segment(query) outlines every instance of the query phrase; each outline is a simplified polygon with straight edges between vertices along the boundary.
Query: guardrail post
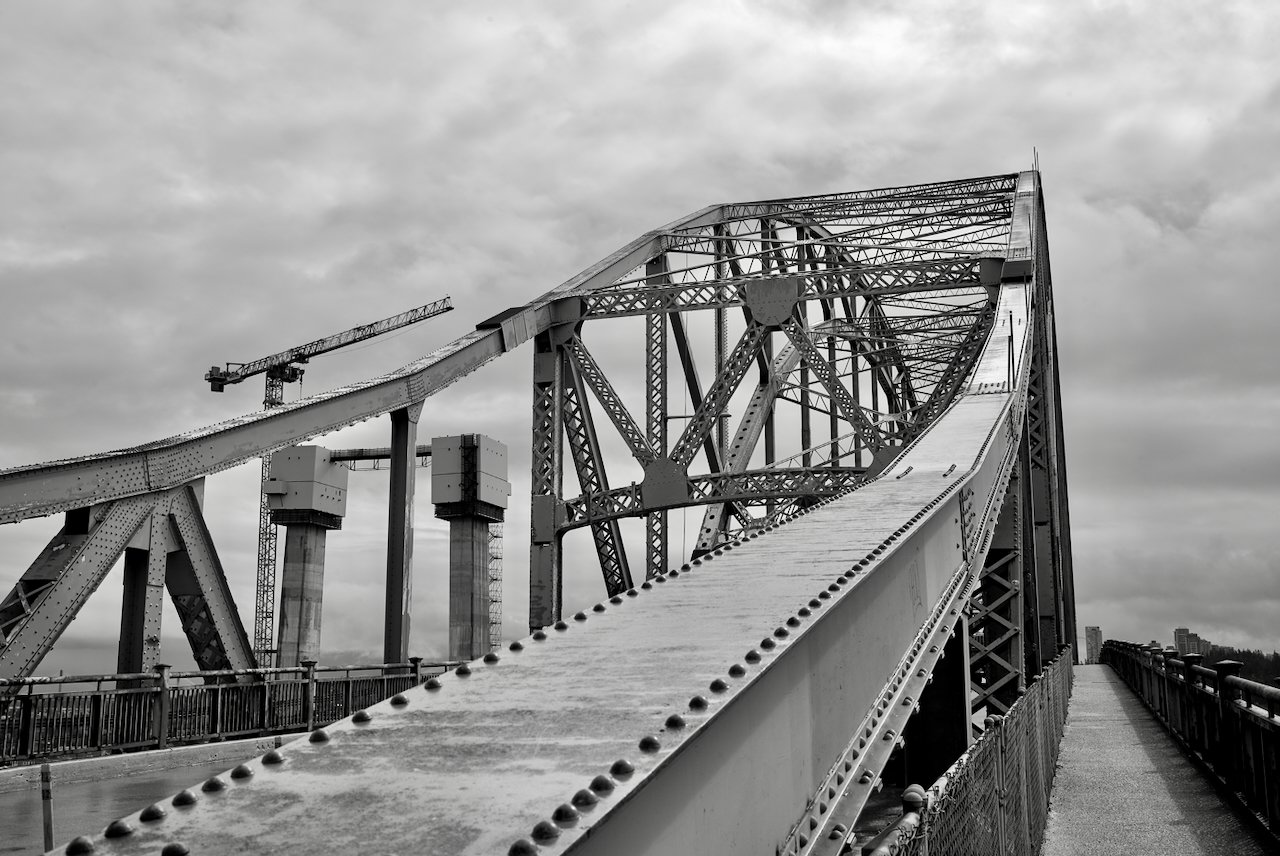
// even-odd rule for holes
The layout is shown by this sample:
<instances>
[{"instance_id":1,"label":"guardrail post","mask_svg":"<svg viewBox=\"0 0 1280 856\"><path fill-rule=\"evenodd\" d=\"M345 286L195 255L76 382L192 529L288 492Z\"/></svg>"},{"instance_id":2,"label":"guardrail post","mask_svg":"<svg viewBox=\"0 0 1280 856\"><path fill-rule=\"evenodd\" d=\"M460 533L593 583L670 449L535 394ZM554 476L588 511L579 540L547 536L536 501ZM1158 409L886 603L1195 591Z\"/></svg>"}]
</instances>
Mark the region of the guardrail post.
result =
<instances>
[{"instance_id":1,"label":"guardrail post","mask_svg":"<svg viewBox=\"0 0 1280 856\"><path fill-rule=\"evenodd\" d=\"M207 689L210 701L209 716L207 726L207 733L211 738L221 733L221 719L223 696L223 684L218 683Z\"/></svg>"},{"instance_id":2,"label":"guardrail post","mask_svg":"<svg viewBox=\"0 0 1280 856\"><path fill-rule=\"evenodd\" d=\"M1183 715L1184 737L1188 745L1196 752L1203 752L1203 725L1200 720L1196 693L1199 679L1196 669L1203 659L1203 655L1187 653L1181 657L1184 664L1184 682Z\"/></svg>"},{"instance_id":3,"label":"guardrail post","mask_svg":"<svg viewBox=\"0 0 1280 856\"><path fill-rule=\"evenodd\" d=\"M44 852L52 851L54 846L53 824L52 787L51 769L49 763L43 763L40 770L43 836Z\"/></svg>"},{"instance_id":4,"label":"guardrail post","mask_svg":"<svg viewBox=\"0 0 1280 856\"><path fill-rule=\"evenodd\" d=\"M414 680L415 687L423 682L421 665L424 658L420 656L409 657L412 668L412 672Z\"/></svg>"},{"instance_id":5,"label":"guardrail post","mask_svg":"<svg viewBox=\"0 0 1280 856\"><path fill-rule=\"evenodd\" d=\"M996 780L994 784L997 798L997 822L996 826L997 838L997 853L1006 853L1007 823L1007 814L1006 810L1008 791L1005 737L1005 717L998 715L987 716L984 725L987 730L996 732L989 739L994 740L997 746L996 759Z\"/></svg>"},{"instance_id":6,"label":"guardrail post","mask_svg":"<svg viewBox=\"0 0 1280 856\"><path fill-rule=\"evenodd\" d=\"M315 729L315 711L317 695L316 680L316 669L317 661L311 660L305 660L300 663L306 669L303 699L303 710L307 732Z\"/></svg>"},{"instance_id":7,"label":"guardrail post","mask_svg":"<svg viewBox=\"0 0 1280 856\"><path fill-rule=\"evenodd\" d=\"M90 697L90 728L89 743L95 748L101 748L103 740L104 699L101 693L96 693Z\"/></svg>"},{"instance_id":8,"label":"guardrail post","mask_svg":"<svg viewBox=\"0 0 1280 856\"><path fill-rule=\"evenodd\" d=\"M1175 704L1177 688L1174 683L1174 670L1172 662L1178 655L1176 649L1169 647L1159 653L1162 659L1163 677L1162 685L1163 695L1162 703L1163 707L1163 715L1170 731L1178 732L1180 723L1175 723Z\"/></svg>"},{"instance_id":9,"label":"guardrail post","mask_svg":"<svg viewBox=\"0 0 1280 856\"><path fill-rule=\"evenodd\" d=\"M345 683L344 690L344 707L343 716L349 716L354 713L354 706L353 679L349 669L344 674Z\"/></svg>"},{"instance_id":10,"label":"guardrail post","mask_svg":"<svg viewBox=\"0 0 1280 856\"><path fill-rule=\"evenodd\" d=\"M263 671L258 676L262 686L262 693L259 707L260 729L264 734L272 730L271 701L272 676Z\"/></svg>"},{"instance_id":11,"label":"guardrail post","mask_svg":"<svg viewBox=\"0 0 1280 856\"><path fill-rule=\"evenodd\" d=\"M29 759L34 755L35 721L35 698L29 693L18 698L19 727L18 736L17 757Z\"/></svg>"},{"instance_id":12,"label":"guardrail post","mask_svg":"<svg viewBox=\"0 0 1280 856\"><path fill-rule=\"evenodd\" d=\"M1243 667L1242 661L1224 660L1213 665L1216 674L1216 683L1218 710L1218 725L1214 755L1215 772L1230 788L1236 788L1235 749L1237 740L1235 724L1234 691L1228 684L1227 679L1238 674Z\"/></svg>"},{"instance_id":13,"label":"guardrail post","mask_svg":"<svg viewBox=\"0 0 1280 856\"><path fill-rule=\"evenodd\" d=\"M162 749L167 747L168 735L168 725L171 703L168 680L168 673L170 665L161 663L154 666L154 670L157 674L157 691L155 707L155 734L158 748Z\"/></svg>"}]
</instances>

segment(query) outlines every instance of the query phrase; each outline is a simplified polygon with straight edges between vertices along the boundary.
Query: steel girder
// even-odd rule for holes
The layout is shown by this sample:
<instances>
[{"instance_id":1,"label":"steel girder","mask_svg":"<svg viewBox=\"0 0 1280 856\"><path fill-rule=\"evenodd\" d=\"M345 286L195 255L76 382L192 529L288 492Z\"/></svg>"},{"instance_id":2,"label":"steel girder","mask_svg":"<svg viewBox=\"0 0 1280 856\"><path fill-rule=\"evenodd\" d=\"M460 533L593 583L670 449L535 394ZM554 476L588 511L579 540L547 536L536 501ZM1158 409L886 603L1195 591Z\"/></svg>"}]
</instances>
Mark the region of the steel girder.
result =
<instances>
[{"instance_id":1,"label":"steel girder","mask_svg":"<svg viewBox=\"0 0 1280 856\"><path fill-rule=\"evenodd\" d=\"M120 656L121 662L141 669L155 664L160 628L160 587L168 588L199 669L248 669L256 665L249 639L237 611L200 508L195 485L187 485L174 490L133 497L68 513L66 522L0 605L0 678L19 678L29 676L127 549L135 555L126 564L126 584Z\"/></svg>"}]
</instances>

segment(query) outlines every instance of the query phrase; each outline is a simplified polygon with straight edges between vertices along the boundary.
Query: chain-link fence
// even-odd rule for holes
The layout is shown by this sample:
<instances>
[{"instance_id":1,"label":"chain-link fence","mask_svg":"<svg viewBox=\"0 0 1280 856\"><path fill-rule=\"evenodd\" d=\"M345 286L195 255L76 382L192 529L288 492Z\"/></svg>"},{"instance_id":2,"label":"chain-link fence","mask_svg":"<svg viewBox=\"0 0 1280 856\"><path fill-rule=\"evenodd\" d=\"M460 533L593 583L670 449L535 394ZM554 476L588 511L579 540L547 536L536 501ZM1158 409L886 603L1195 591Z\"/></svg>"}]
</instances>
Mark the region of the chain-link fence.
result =
<instances>
[{"instance_id":1,"label":"chain-link fence","mask_svg":"<svg viewBox=\"0 0 1280 856\"><path fill-rule=\"evenodd\" d=\"M925 794L920 811L906 813L874 852L878 856L944 856L1033 856L1039 849L1047 822L1048 804L1073 681L1071 648L1064 648L1005 715L989 717L985 732Z\"/></svg>"}]
</instances>

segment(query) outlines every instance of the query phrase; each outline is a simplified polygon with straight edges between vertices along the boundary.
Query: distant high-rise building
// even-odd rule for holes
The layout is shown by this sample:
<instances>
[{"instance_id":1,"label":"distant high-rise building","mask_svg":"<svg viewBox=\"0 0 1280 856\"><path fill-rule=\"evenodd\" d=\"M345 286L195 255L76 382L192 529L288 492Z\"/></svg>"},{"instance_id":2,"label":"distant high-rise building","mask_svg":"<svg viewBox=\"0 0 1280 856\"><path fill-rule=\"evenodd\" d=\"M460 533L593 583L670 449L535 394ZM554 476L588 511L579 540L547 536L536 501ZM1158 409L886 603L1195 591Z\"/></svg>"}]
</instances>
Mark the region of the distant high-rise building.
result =
<instances>
[{"instance_id":1,"label":"distant high-rise building","mask_svg":"<svg viewBox=\"0 0 1280 856\"><path fill-rule=\"evenodd\" d=\"M1102 636L1100 627L1096 626L1086 626L1086 664L1097 664L1100 660L1100 654L1102 642Z\"/></svg>"},{"instance_id":2,"label":"distant high-rise building","mask_svg":"<svg viewBox=\"0 0 1280 856\"><path fill-rule=\"evenodd\" d=\"M1173 634L1174 636L1174 646L1180 655L1191 653L1188 644L1188 637L1190 634L1189 628L1184 627L1174 628Z\"/></svg>"},{"instance_id":3,"label":"distant high-rise building","mask_svg":"<svg viewBox=\"0 0 1280 856\"><path fill-rule=\"evenodd\" d=\"M1201 640L1198 634L1190 631L1187 635L1187 651L1182 653L1201 653Z\"/></svg>"}]
</instances>

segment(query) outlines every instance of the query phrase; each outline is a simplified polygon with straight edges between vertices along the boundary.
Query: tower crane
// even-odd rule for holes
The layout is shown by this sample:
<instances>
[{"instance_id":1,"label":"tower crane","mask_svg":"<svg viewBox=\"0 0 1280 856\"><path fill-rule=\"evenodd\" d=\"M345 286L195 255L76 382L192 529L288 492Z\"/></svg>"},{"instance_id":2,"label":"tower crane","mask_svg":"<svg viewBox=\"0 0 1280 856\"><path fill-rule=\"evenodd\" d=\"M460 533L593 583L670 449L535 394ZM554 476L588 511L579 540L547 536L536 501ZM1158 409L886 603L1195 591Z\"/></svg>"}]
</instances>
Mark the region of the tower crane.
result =
<instances>
[{"instance_id":1,"label":"tower crane","mask_svg":"<svg viewBox=\"0 0 1280 856\"><path fill-rule=\"evenodd\" d=\"M299 382L304 374L303 366L313 357L405 327L452 310L451 299L446 297L394 316L366 324L246 363L227 362L224 367L212 366L204 377L213 392L223 392L227 385L239 383L260 373L266 376L264 408L269 409L283 405L283 384ZM260 498L253 648L260 666L272 665L263 661L274 651L274 605L277 559L276 527L272 524L266 494L262 493ZM265 456L262 460L262 485L270 479L270 458Z\"/></svg>"}]
</instances>

